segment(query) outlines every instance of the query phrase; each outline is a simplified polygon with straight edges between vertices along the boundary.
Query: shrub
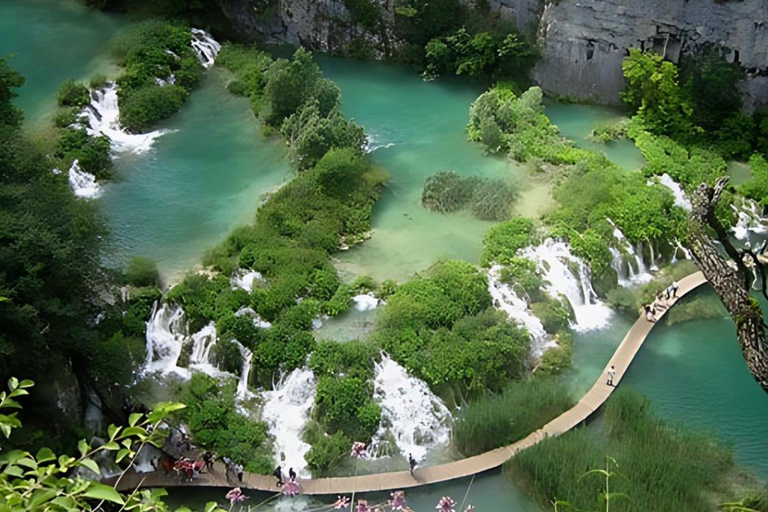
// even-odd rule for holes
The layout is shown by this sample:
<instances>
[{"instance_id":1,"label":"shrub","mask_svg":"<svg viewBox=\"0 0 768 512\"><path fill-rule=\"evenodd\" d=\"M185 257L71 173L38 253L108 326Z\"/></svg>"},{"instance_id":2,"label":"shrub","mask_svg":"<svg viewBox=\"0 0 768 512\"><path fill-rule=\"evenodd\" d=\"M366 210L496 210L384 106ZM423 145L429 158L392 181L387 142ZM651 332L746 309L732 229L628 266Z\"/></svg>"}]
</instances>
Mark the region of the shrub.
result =
<instances>
[{"instance_id":1,"label":"shrub","mask_svg":"<svg viewBox=\"0 0 768 512\"><path fill-rule=\"evenodd\" d=\"M112 164L110 153L111 142L109 138L105 136L92 137L84 129L67 127L58 131L55 156L68 162L78 159L81 170L95 175L98 179L107 177Z\"/></svg>"},{"instance_id":2,"label":"shrub","mask_svg":"<svg viewBox=\"0 0 768 512\"><path fill-rule=\"evenodd\" d=\"M474 177L464 177L453 171L440 171L426 178L422 194L421 201L424 208L442 213L449 213L461 210L467 206L472 198L479 179Z\"/></svg>"},{"instance_id":3,"label":"shrub","mask_svg":"<svg viewBox=\"0 0 768 512\"><path fill-rule=\"evenodd\" d=\"M90 367L91 375L105 388L128 386L132 383L135 371L144 363L146 356L146 341L141 337L124 336L122 332L118 331L109 338L99 344L92 356Z\"/></svg>"},{"instance_id":4,"label":"shrub","mask_svg":"<svg viewBox=\"0 0 768 512\"><path fill-rule=\"evenodd\" d=\"M60 107L71 107L82 108L90 103L90 93L87 87L82 83L69 79L61 84L57 92L57 102Z\"/></svg>"},{"instance_id":5,"label":"shrub","mask_svg":"<svg viewBox=\"0 0 768 512\"><path fill-rule=\"evenodd\" d=\"M454 424L453 441L459 452L465 456L471 456L514 443L536 430L572 407L575 403L564 384L555 379L535 378L509 384L500 395L482 397L461 410Z\"/></svg>"},{"instance_id":6,"label":"shrub","mask_svg":"<svg viewBox=\"0 0 768 512\"><path fill-rule=\"evenodd\" d=\"M140 257L133 257L130 261L125 271L125 282L133 286L140 287L148 286L157 288L160 284L160 278L158 268L156 262L152 259Z\"/></svg>"},{"instance_id":7,"label":"shrub","mask_svg":"<svg viewBox=\"0 0 768 512\"><path fill-rule=\"evenodd\" d=\"M341 431L351 438L363 442L368 442L378 429L381 413L380 407L372 400L373 388L372 384L358 377L348 376L339 377L335 376L323 376L318 379L317 393L315 403L314 417L332 433Z\"/></svg>"},{"instance_id":8,"label":"shrub","mask_svg":"<svg viewBox=\"0 0 768 512\"><path fill-rule=\"evenodd\" d=\"M200 373L194 373L190 381L182 390L182 402L188 406L182 412L183 418L191 430L193 442L213 451L220 457L227 456L237 463L244 465L246 470L262 474L270 474L273 469L273 464L268 437L268 426L263 422L258 422L239 414L235 402L235 381L231 380L223 383L216 379Z\"/></svg>"},{"instance_id":9,"label":"shrub","mask_svg":"<svg viewBox=\"0 0 768 512\"><path fill-rule=\"evenodd\" d=\"M335 467L349 455L352 444L351 439L345 436L343 432L339 431L330 436L322 434L315 439L309 439L307 440L312 446L306 457L307 465L312 472L324 473Z\"/></svg>"},{"instance_id":10,"label":"shrub","mask_svg":"<svg viewBox=\"0 0 768 512\"><path fill-rule=\"evenodd\" d=\"M516 259L517 251L528 246L535 244L536 240L533 221L527 218L519 217L503 222L491 227L487 232L484 238L484 246L481 260L482 266L489 266L493 263L508 264Z\"/></svg>"},{"instance_id":11,"label":"shrub","mask_svg":"<svg viewBox=\"0 0 768 512\"><path fill-rule=\"evenodd\" d=\"M167 303L177 303L182 305L189 321L190 331L196 332L209 322L218 318L219 314L217 302L218 294L225 289L230 288L228 279L220 275L210 278L206 275L198 274L192 274L185 277L183 281L169 290L166 296Z\"/></svg>"},{"instance_id":12,"label":"shrub","mask_svg":"<svg viewBox=\"0 0 768 512\"><path fill-rule=\"evenodd\" d=\"M332 341L323 341L318 343L310 358L309 365L316 377L345 375L351 377L357 377L363 380L369 380L373 378L374 372L374 362L378 357L376 348L373 344L354 341L340 343Z\"/></svg>"},{"instance_id":13,"label":"shrub","mask_svg":"<svg viewBox=\"0 0 768 512\"><path fill-rule=\"evenodd\" d=\"M60 108L55 111L53 118L53 122L55 127L60 128L65 128L70 126L77 122L78 117L79 109L75 107L70 107L68 108Z\"/></svg>"},{"instance_id":14,"label":"shrub","mask_svg":"<svg viewBox=\"0 0 768 512\"><path fill-rule=\"evenodd\" d=\"M158 122L169 117L180 109L185 100L188 93L182 86L170 85L161 86L157 84L149 84L138 88L126 91L121 90L120 97L120 123L126 129L132 132L143 132L148 130Z\"/></svg>"},{"instance_id":15,"label":"shrub","mask_svg":"<svg viewBox=\"0 0 768 512\"><path fill-rule=\"evenodd\" d=\"M211 355L210 359L212 364L217 368L223 371L237 375L242 371L243 365L243 359L239 346L232 340L220 339L211 349Z\"/></svg>"}]
</instances>

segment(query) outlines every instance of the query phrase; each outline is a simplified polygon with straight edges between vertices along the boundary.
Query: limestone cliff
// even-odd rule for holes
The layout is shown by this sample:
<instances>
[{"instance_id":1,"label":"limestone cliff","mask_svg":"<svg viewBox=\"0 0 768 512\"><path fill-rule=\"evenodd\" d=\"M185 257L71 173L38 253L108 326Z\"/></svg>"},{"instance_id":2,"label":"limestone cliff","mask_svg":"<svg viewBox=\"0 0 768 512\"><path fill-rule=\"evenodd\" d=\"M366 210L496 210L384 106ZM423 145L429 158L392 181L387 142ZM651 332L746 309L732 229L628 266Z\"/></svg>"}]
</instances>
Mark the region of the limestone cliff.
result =
<instances>
[{"instance_id":1,"label":"limestone cliff","mask_svg":"<svg viewBox=\"0 0 768 512\"><path fill-rule=\"evenodd\" d=\"M694 51L705 43L720 44L729 50L729 59L738 61L752 76L745 88L754 100L765 100L766 78L762 76L768 65L768 2L764 0L724 1L708 0L561 0L556 4L548 4L544 9L539 27L539 38L542 48L542 59L534 71L534 77L546 92L593 99L605 103L619 103L618 93L623 87L621 63L629 48L653 49L676 63L681 54Z\"/></svg>"},{"instance_id":2,"label":"limestone cliff","mask_svg":"<svg viewBox=\"0 0 768 512\"><path fill-rule=\"evenodd\" d=\"M546 92L593 100L601 103L618 104L623 82L621 63L630 48L653 49L676 63L681 54L694 51L706 43L721 45L730 51L729 58L737 61L748 70L750 78L742 87L748 108L765 101L768 94L768 0L562 0L544 5L545 0L488 0L491 12L515 24L520 31L537 33L543 57L535 69L533 77ZM380 4L381 23L373 29L365 29L355 24L343 0L215 0L237 36L243 39L264 38L324 51L338 51L356 40L365 40L379 58L387 56L396 44L391 32L394 20L396 0L371 0ZM480 0L465 0L471 6Z\"/></svg>"}]
</instances>

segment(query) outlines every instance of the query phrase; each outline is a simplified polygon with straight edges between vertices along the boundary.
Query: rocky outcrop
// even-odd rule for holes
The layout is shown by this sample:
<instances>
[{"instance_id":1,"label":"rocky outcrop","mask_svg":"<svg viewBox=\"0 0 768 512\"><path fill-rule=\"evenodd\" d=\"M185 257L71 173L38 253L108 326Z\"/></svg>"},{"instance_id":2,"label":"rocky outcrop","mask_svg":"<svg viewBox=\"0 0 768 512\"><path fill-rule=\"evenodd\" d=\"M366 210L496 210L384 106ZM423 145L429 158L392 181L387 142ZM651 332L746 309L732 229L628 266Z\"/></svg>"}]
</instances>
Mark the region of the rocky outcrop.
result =
<instances>
[{"instance_id":1,"label":"rocky outcrop","mask_svg":"<svg viewBox=\"0 0 768 512\"><path fill-rule=\"evenodd\" d=\"M556 4L549 3L544 9L539 27L539 38L542 48L542 58L534 72L534 78L546 92L594 100L604 103L619 103L618 93L623 87L621 63L630 48L653 49L673 62L677 62L681 54L694 51L706 43L721 45L729 51L728 58L739 62L755 78L764 73L768 63L768 3L764 0L724 1L710 0L561 0ZM762 79L744 85L754 99L765 98L766 85Z\"/></svg>"}]
</instances>

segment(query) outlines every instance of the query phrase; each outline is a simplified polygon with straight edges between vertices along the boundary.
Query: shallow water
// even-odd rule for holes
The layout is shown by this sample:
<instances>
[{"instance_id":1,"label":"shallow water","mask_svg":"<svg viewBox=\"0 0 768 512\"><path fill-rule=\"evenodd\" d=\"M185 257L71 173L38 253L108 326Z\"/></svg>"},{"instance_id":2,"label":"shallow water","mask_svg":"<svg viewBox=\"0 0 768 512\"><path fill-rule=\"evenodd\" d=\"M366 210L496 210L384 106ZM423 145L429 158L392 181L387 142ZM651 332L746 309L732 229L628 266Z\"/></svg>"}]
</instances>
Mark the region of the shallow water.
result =
<instances>
[{"instance_id":1,"label":"shallow water","mask_svg":"<svg viewBox=\"0 0 768 512\"><path fill-rule=\"evenodd\" d=\"M115 161L115 179L106 185L102 203L108 217L116 259L121 260L132 254L156 259L164 276L172 278L197 264L205 251L226 237L233 228L251 222L256 208L265 193L282 183L292 172L281 143L263 137L245 99L231 95L224 89L225 71L213 69L206 73L181 110L160 127L176 131L162 136L156 141L153 149L146 154L122 156Z\"/></svg>"},{"instance_id":2,"label":"shallow water","mask_svg":"<svg viewBox=\"0 0 768 512\"><path fill-rule=\"evenodd\" d=\"M108 72L111 68L106 47L112 36L125 23L122 17L103 13L86 7L80 2L73 0L3 0L0 13L0 56L10 56L9 65L25 76L26 80L15 103L24 110L28 124L36 125L51 112L55 105L55 93L61 83L67 79L88 80L95 72Z\"/></svg>"},{"instance_id":3,"label":"shallow water","mask_svg":"<svg viewBox=\"0 0 768 512\"><path fill-rule=\"evenodd\" d=\"M628 385L650 398L653 407L664 419L713 435L716 439L732 448L736 460L765 479L768 475L768 398L753 379L744 362L735 333L735 326L729 318L687 322L670 326L660 324L654 328L630 367L622 385ZM574 389L579 393L585 392L597 378L630 327L629 320L618 318L605 330L575 335L575 366ZM768 311L767 303L760 301L764 311ZM701 293L715 293L710 289L702 289Z\"/></svg>"}]
</instances>

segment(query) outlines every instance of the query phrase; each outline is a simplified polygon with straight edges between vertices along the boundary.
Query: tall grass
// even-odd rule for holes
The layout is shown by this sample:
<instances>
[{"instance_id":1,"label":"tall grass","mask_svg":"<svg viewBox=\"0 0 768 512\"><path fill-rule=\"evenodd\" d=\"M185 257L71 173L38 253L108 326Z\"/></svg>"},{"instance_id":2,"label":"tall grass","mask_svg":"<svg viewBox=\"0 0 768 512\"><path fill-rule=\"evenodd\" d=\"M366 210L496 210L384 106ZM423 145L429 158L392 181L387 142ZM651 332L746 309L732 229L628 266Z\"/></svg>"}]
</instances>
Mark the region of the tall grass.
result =
<instances>
[{"instance_id":1,"label":"tall grass","mask_svg":"<svg viewBox=\"0 0 768 512\"><path fill-rule=\"evenodd\" d=\"M453 439L456 449L465 456L470 456L513 443L527 436L573 406L574 402L564 384L553 378L537 378L511 383L501 394L486 396L469 405L460 412L454 426Z\"/></svg>"},{"instance_id":2,"label":"tall grass","mask_svg":"<svg viewBox=\"0 0 768 512\"><path fill-rule=\"evenodd\" d=\"M570 504L574 510L594 510L606 507L602 495L604 482L597 478L581 478L588 470L603 467L606 453L615 458L618 464L618 470L626 479L618 478L611 480L611 492L625 493L629 499L611 502L611 512L635 511L650 512L698 512L714 509L712 495L726 491L723 475L733 468L734 464L730 453L705 436L666 424L651 413L648 400L629 390L618 390L610 400L605 411L605 422L598 433L582 429L546 440L516 456L505 464L504 469L512 478L523 483L540 502L549 503L556 498Z\"/></svg>"}]
</instances>

